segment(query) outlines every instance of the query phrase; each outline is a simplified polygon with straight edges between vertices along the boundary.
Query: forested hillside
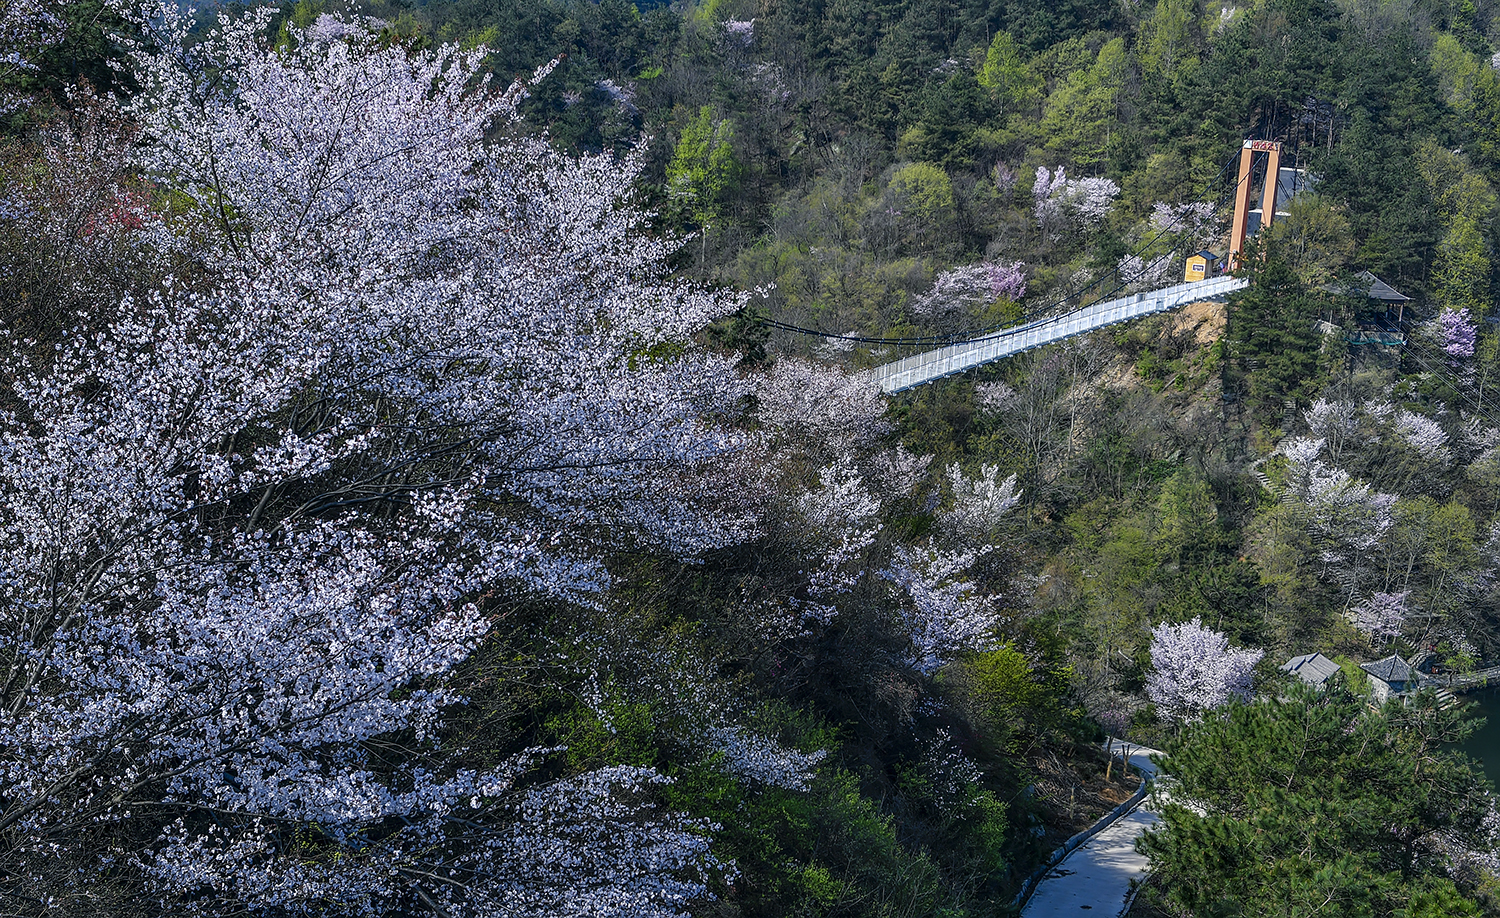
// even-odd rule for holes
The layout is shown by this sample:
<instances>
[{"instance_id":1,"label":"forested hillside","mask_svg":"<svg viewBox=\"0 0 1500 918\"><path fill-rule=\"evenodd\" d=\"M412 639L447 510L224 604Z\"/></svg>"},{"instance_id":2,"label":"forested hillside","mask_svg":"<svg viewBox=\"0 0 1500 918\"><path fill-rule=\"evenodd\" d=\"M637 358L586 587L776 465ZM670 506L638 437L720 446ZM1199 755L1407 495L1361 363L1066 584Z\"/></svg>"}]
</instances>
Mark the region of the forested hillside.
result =
<instances>
[{"instance_id":1,"label":"forested hillside","mask_svg":"<svg viewBox=\"0 0 1500 918\"><path fill-rule=\"evenodd\" d=\"M1451 748L1474 724L1432 694L1379 706L1361 664L1394 654L1452 674L1500 663L1500 71L1500 9L1471 1L723 0L668 5L622 0L312 0L203 12L98 0L0 0L0 346L10 370L0 394L0 912L7 915L1000 916L1058 844L1131 795L1138 781L1097 750L1106 733L1162 747L1182 795L1145 846L1155 873L1134 915L1500 915L1493 791ZM1313 182L1251 246L1244 292L1046 347L892 397L859 371L949 340L1181 281L1186 254L1225 251L1236 162L1245 139L1276 140ZM1302 688L1278 666L1317 651L1342 666L1321 694ZM1372 301L1368 270L1407 300Z\"/></svg>"}]
</instances>

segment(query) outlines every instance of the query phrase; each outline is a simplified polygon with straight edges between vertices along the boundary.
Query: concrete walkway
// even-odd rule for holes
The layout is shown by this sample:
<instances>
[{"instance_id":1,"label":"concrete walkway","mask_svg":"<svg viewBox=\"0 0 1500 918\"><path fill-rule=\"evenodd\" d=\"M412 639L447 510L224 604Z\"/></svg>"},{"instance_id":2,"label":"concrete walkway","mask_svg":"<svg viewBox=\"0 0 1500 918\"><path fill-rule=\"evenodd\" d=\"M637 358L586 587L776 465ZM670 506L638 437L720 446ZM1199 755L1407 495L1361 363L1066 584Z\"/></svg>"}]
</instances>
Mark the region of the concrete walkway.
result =
<instances>
[{"instance_id":1,"label":"concrete walkway","mask_svg":"<svg viewBox=\"0 0 1500 918\"><path fill-rule=\"evenodd\" d=\"M1136 852L1134 842L1140 834L1158 822L1160 817L1148 809L1151 799L1149 794L1136 808L1074 850L1041 881L1022 912L1026 918L1053 918L1087 916L1091 918L1116 918L1124 911L1131 880L1144 877L1148 863L1145 856ZM1157 770L1148 757L1158 750L1130 745L1130 763L1153 777ZM1111 751L1118 753L1120 747L1116 744Z\"/></svg>"}]
</instances>

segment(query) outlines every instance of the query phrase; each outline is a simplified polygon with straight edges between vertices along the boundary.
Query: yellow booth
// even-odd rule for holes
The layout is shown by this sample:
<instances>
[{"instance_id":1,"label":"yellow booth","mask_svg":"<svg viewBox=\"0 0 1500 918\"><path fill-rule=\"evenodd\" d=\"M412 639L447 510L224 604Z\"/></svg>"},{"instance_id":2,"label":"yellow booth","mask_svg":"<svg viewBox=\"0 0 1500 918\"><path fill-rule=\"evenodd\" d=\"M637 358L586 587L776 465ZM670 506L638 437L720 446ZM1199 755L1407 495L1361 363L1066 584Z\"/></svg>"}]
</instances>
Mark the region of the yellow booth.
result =
<instances>
[{"instance_id":1,"label":"yellow booth","mask_svg":"<svg viewBox=\"0 0 1500 918\"><path fill-rule=\"evenodd\" d=\"M1189 282L1204 280L1212 276L1217 259L1215 254L1207 250L1203 250L1187 258L1185 270L1184 281Z\"/></svg>"}]
</instances>

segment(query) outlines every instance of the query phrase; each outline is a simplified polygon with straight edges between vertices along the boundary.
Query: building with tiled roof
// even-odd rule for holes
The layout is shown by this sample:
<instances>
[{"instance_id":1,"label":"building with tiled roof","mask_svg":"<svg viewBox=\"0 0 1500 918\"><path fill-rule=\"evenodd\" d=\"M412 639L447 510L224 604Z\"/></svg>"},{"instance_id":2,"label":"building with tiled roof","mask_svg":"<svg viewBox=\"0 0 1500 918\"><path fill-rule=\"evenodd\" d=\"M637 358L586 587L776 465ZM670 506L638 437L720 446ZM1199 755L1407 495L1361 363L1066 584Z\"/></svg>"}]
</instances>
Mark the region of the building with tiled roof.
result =
<instances>
[{"instance_id":1,"label":"building with tiled roof","mask_svg":"<svg viewBox=\"0 0 1500 918\"><path fill-rule=\"evenodd\" d=\"M1393 695L1399 695L1414 687L1416 677L1411 665L1396 653L1386 658L1374 662L1361 664L1361 668L1370 676L1371 688L1376 700L1382 702Z\"/></svg>"},{"instance_id":2,"label":"building with tiled roof","mask_svg":"<svg viewBox=\"0 0 1500 918\"><path fill-rule=\"evenodd\" d=\"M1338 664L1320 653L1311 654L1294 657L1280 668L1284 671L1289 672L1315 688L1322 688L1329 678L1341 670Z\"/></svg>"}]
</instances>

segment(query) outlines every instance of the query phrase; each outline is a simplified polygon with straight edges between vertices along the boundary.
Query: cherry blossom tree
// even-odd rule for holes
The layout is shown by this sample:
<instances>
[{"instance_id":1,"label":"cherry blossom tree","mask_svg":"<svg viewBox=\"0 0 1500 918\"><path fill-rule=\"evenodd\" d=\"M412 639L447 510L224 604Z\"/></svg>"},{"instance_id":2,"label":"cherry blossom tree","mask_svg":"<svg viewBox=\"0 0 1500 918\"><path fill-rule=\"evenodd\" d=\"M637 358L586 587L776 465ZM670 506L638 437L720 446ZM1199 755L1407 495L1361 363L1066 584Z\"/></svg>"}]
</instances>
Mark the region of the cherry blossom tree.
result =
<instances>
[{"instance_id":1,"label":"cherry blossom tree","mask_svg":"<svg viewBox=\"0 0 1500 918\"><path fill-rule=\"evenodd\" d=\"M1432 323L1432 334L1437 343L1450 358L1456 361L1474 357L1477 332L1466 307L1456 308L1444 307Z\"/></svg>"},{"instance_id":2,"label":"cherry blossom tree","mask_svg":"<svg viewBox=\"0 0 1500 918\"><path fill-rule=\"evenodd\" d=\"M880 390L866 377L848 374L837 368L791 358L778 361L766 375L756 380L757 416L768 426L775 429L784 440L803 448L815 448L823 459L835 455L850 458L873 451L876 443L893 429Z\"/></svg>"},{"instance_id":3,"label":"cherry blossom tree","mask_svg":"<svg viewBox=\"0 0 1500 918\"><path fill-rule=\"evenodd\" d=\"M882 528L879 520L882 504L865 489L863 479L850 465L838 464L820 470L820 488L800 497L797 503L801 513L798 528L804 540L811 542L805 553L816 560L816 566L806 572L806 615L827 623L836 612L825 601L850 591L864 575L866 554Z\"/></svg>"},{"instance_id":4,"label":"cherry blossom tree","mask_svg":"<svg viewBox=\"0 0 1500 918\"><path fill-rule=\"evenodd\" d=\"M1399 495L1376 491L1344 470L1325 463L1319 456L1325 444L1322 439L1296 438L1282 445L1281 451L1287 458L1287 497L1298 503L1322 565L1322 573L1342 586L1350 600L1362 590L1371 551L1384 540L1396 522L1394 511Z\"/></svg>"},{"instance_id":5,"label":"cherry blossom tree","mask_svg":"<svg viewBox=\"0 0 1500 918\"><path fill-rule=\"evenodd\" d=\"M960 466L954 462L947 467L946 472L953 494L954 505L940 517L940 526L953 537L982 544L1009 511L1019 504L1021 495L1017 489L1017 476L1013 474L1003 480L999 479L1000 466L989 464L982 465L978 476L973 478L965 476Z\"/></svg>"},{"instance_id":6,"label":"cherry blossom tree","mask_svg":"<svg viewBox=\"0 0 1500 918\"><path fill-rule=\"evenodd\" d=\"M1321 440L1328 450L1331 459L1337 462L1345 445L1357 437L1359 428L1357 406L1351 401L1333 401L1319 397L1304 413L1304 417L1313 435Z\"/></svg>"},{"instance_id":7,"label":"cherry blossom tree","mask_svg":"<svg viewBox=\"0 0 1500 918\"><path fill-rule=\"evenodd\" d=\"M1117 266L1118 273L1128 292L1137 292L1154 290L1170 284L1178 276L1180 264L1174 253L1169 252L1154 256L1130 254L1122 257Z\"/></svg>"},{"instance_id":8,"label":"cherry blossom tree","mask_svg":"<svg viewBox=\"0 0 1500 918\"><path fill-rule=\"evenodd\" d=\"M0 0L0 84L10 83L19 73L36 69L35 56L64 37L66 23L62 15L68 0ZM0 114L12 110L22 101L22 96L0 85Z\"/></svg>"},{"instance_id":9,"label":"cherry blossom tree","mask_svg":"<svg viewBox=\"0 0 1500 918\"><path fill-rule=\"evenodd\" d=\"M742 47L748 47L754 42L754 19L748 20L741 20L727 19L722 22L722 27L726 36L729 41Z\"/></svg>"},{"instance_id":10,"label":"cherry blossom tree","mask_svg":"<svg viewBox=\"0 0 1500 918\"><path fill-rule=\"evenodd\" d=\"M1403 442L1414 452L1421 457L1430 461L1446 463L1451 457L1451 451L1448 446L1449 437L1437 421L1403 409L1398 411L1395 418L1395 430Z\"/></svg>"},{"instance_id":11,"label":"cherry blossom tree","mask_svg":"<svg viewBox=\"0 0 1500 918\"><path fill-rule=\"evenodd\" d=\"M1254 667L1264 655L1264 651L1232 649L1226 636L1202 625L1197 617L1181 625L1162 624L1153 629L1150 652L1153 669L1147 679L1146 689L1148 697L1169 717L1175 720L1192 720L1237 698L1248 699Z\"/></svg>"},{"instance_id":12,"label":"cherry blossom tree","mask_svg":"<svg viewBox=\"0 0 1500 918\"><path fill-rule=\"evenodd\" d=\"M826 750L804 753L737 726L715 728L711 733L711 740L721 754L723 767L731 775L754 784L801 791L807 789L817 765L828 756Z\"/></svg>"},{"instance_id":13,"label":"cherry blossom tree","mask_svg":"<svg viewBox=\"0 0 1500 918\"><path fill-rule=\"evenodd\" d=\"M1411 590L1395 593L1375 592L1348 610L1350 621L1360 630L1383 641L1399 636L1405 621L1411 611L1408 605Z\"/></svg>"},{"instance_id":14,"label":"cherry blossom tree","mask_svg":"<svg viewBox=\"0 0 1500 918\"><path fill-rule=\"evenodd\" d=\"M1067 228L1076 227L1087 230L1097 226L1107 214L1121 188L1111 180L1102 178L1068 179L1064 166L1059 166L1055 173L1044 166L1038 166L1033 189L1034 213L1040 227L1050 236L1060 236Z\"/></svg>"},{"instance_id":15,"label":"cherry blossom tree","mask_svg":"<svg viewBox=\"0 0 1500 918\"><path fill-rule=\"evenodd\" d=\"M1003 410L1017 398L1017 393L1013 388L1003 382L997 382L977 383L975 387L976 401L981 409L988 412L998 412Z\"/></svg>"},{"instance_id":16,"label":"cherry blossom tree","mask_svg":"<svg viewBox=\"0 0 1500 918\"><path fill-rule=\"evenodd\" d=\"M1 561L0 664L0 893L50 896L64 912L88 911L103 867L141 883L165 913L190 904L195 914L680 915L719 866L708 851L711 826L648 806L663 777L646 768L610 768L542 783L536 771L550 750L464 750L447 729L446 714L465 700L449 679L490 630L496 595L552 597L588 606L610 582L603 555L621 546L686 558L748 537L755 520L726 484L748 439L730 425L748 393L729 361L696 348L693 334L741 303L664 279L671 242L652 240L627 202L636 162L567 158L504 131L522 91L494 92L478 78L480 51L386 47L359 20L292 34L291 46L273 50L266 37L270 11L228 17L186 52L184 21L168 6L144 21L155 47L133 46L139 167L178 198L184 216L141 226L191 259L188 277L118 301L58 342L5 337L12 364L0 414Z\"/></svg>"},{"instance_id":17,"label":"cherry blossom tree","mask_svg":"<svg viewBox=\"0 0 1500 918\"><path fill-rule=\"evenodd\" d=\"M920 673L930 676L960 652L988 650L995 646L998 618L991 599L979 591L974 583L964 578L984 549L950 551L897 546L890 565L880 575L899 587L910 601L902 608L905 630L910 636L912 651L907 662Z\"/></svg>"},{"instance_id":18,"label":"cherry blossom tree","mask_svg":"<svg viewBox=\"0 0 1500 918\"><path fill-rule=\"evenodd\" d=\"M1068 184L1069 203L1076 214L1079 221L1086 229L1095 227L1104 220L1121 189L1114 181L1099 176L1077 180L1070 180Z\"/></svg>"},{"instance_id":19,"label":"cherry blossom tree","mask_svg":"<svg viewBox=\"0 0 1500 918\"><path fill-rule=\"evenodd\" d=\"M986 306L1000 298L1018 300L1025 295L1026 281L1023 262L1009 263L984 261L976 264L957 267L941 273L934 281L932 288L915 301L913 309L916 314L930 319L952 311Z\"/></svg>"},{"instance_id":20,"label":"cherry blossom tree","mask_svg":"<svg viewBox=\"0 0 1500 918\"><path fill-rule=\"evenodd\" d=\"M1055 172L1044 166L1039 166L1036 172L1032 192L1036 207L1036 215L1039 222L1045 222L1044 214L1050 211L1055 215L1059 215L1055 209L1059 207L1061 198L1067 187L1066 167L1059 166Z\"/></svg>"},{"instance_id":21,"label":"cherry blossom tree","mask_svg":"<svg viewBox=\"0 0 1500 918\"><path fill-rule=\"evenodd\" d=\"M1177 234L1195 248L1202 248L1212 244L1221 236L1221 222L1212 203L1195 202L1179 205L1171 205L1158 201L1153 207L1148 223L1154 231Z\"/></svg>"}]
</instances>

